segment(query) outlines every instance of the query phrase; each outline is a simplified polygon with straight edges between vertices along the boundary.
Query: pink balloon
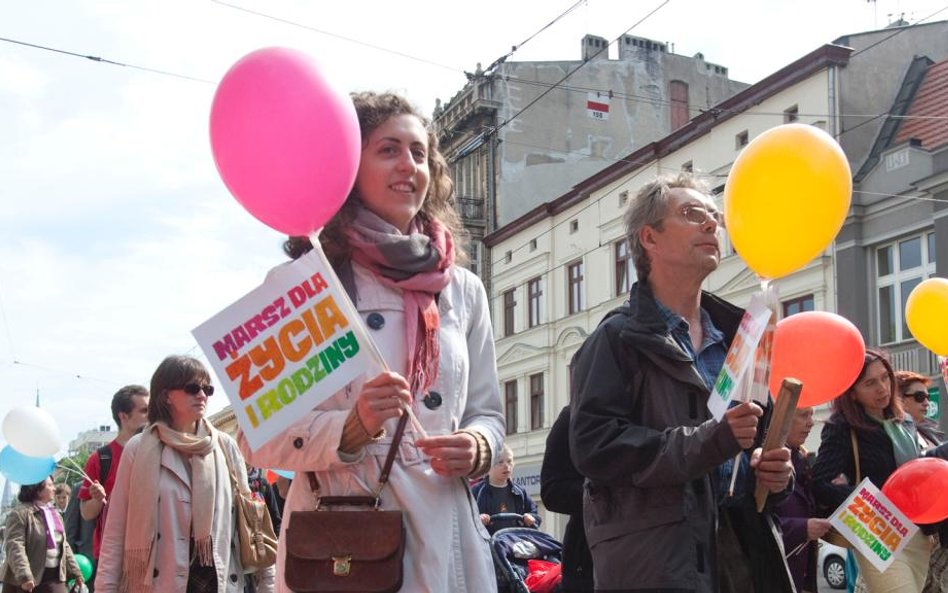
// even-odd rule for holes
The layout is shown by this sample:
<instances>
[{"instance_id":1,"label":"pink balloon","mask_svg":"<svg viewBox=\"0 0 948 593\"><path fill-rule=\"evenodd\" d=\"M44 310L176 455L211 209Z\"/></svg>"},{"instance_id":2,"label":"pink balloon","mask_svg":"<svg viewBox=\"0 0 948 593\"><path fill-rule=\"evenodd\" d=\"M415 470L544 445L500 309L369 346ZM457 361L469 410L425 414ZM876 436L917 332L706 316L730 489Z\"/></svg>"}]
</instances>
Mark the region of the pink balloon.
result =
<instances>
[{"instance_id":1,"label":"pink balloon","mask_svg":"<svg viewBox=\"0 0 948 593\"><path fill-rule=\"evenodd\" d=\"M783 379L790 377L800 380L803 384L797 408L814 406L827 402L842 394L853 382L861 371L865 354L865 345L861 333L850 321L839 315L827 312L811 311L792 315L778 322L774 337L770 383L771 394L776 398Z\"/></svg>"},{"instance_id":2,"label":"pink balloon","mask_svg":"<svg viewBox=\"0 0 948 593\"><path fill-rule=\"evenodd\" d=\"M305 235L325 225L343 204L355 181L361 149L361 136L357 115L351 99L330 84L311 57L293 49L275 47L257 50L240 59L223 77L214 96L210 121L211 146L217 168L226 186L242 206L263 223L288 235Z\"/></svg>"}]
</instances>

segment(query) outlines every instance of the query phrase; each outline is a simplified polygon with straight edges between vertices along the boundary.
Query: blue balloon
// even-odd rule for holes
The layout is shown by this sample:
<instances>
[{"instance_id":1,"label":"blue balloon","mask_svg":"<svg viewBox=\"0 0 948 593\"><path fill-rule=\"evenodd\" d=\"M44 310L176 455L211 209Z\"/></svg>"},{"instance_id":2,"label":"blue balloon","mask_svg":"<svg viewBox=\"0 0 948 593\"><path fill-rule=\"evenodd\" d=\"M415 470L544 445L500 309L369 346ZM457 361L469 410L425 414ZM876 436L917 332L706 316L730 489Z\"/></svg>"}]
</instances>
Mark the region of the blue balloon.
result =
<instances>
[{"instance_id":1,"label":"blue balloon","mask_svg":"<svg viewBox=\"0 0 948 593\"><path fill-rule=\"evenodd\" d=\"M291 471L278 469L271 469L274 473L285 478L290 479L294 479L295 473Z\"/></svg>"},{"instance_id":2,"label":"blue balloon","mask_svg":"<svg viewBox=\"0 0 948 593\"><path fill-rule=\"evenodd\" d=\"M0 472L10 480L21 485L29 485L41 482L51 475L57 465L53 456L41 457L32 457L24 455L7 444L0 452Z\"/></svg>"}]
</instances>

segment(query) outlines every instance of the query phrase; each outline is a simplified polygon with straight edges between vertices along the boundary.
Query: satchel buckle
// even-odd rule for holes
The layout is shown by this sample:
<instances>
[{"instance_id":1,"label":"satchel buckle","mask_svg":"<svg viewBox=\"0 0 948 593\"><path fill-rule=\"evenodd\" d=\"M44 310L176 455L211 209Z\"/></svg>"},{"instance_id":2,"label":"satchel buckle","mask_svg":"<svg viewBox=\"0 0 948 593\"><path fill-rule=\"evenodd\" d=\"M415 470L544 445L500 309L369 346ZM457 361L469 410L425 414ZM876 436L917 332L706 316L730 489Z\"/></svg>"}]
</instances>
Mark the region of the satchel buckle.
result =
<instances>
[{"instance_id":1,"label":"satchel buckle","mask_svg":"<svg viewBox=\"0 0 948 593\"><path fill-rule=\"evenodd\" d=\"M349 576L351 567L351 555L347 555L343 556L332 556L333 564L333 575L343 577Z\"/></svg>"}]
</instances>

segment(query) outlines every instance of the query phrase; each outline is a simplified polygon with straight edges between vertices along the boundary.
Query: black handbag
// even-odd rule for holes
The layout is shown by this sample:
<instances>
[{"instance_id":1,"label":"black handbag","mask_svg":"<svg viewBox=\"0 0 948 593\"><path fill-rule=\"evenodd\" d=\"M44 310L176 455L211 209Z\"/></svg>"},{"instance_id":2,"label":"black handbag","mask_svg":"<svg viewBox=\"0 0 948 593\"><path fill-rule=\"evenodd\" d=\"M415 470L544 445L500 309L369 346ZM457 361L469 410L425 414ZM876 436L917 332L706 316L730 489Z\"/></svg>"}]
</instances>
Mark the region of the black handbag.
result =
<instances>
[{"instance_id":1,"label":"black handbag","mask_svg":"<svg viewBox=\"0 0 948 593\"><path fill-rule=\"evenodd\" d=\"M284 569L284 578L289 589L297 593L393 593L400 590L403 580L403 562L406 534L401 510L380 510L380 497L387 480L408 419L407 414L402 414L385 461L374 496L320 496L318 480L313 472L306 473L316 501L316 509L311 511L295 511L290 514L285 536L286 553Z\"/></svg>"}]
</instances>

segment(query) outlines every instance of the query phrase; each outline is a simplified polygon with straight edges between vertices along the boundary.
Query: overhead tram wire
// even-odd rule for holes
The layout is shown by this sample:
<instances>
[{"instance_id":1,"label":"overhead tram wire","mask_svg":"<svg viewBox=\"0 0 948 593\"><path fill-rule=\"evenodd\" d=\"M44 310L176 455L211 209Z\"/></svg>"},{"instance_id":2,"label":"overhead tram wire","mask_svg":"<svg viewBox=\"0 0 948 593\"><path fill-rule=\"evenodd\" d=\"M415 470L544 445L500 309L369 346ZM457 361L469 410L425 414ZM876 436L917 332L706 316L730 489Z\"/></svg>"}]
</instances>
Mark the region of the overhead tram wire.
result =
<instances>
[{"instance_id":1,"label":"overhead tram wire","mask_svg":"<svg viewBox=\"0 0 948 593\"><path fill-rule=\"evenodd\" d=\"M320 29L298 22L253 10L221 0L211 0L213 3L250 14L324 35L394 55L454 72L462 73L464 69L444 64L402 52L348 37Z\"/></svg>"},{"instance_id":2,"label":"overhead tram wire","mask_svg":"<svg viewBox=\"0 0 948 593\"><path fill-rule=\"evenodd\" d=\"M552 86L530 102L516 113L496 126L487 131L487 135L492 135L498 132L521 115L566 80L588 63L591 62L602 53L608 50L611 45L620 39L672 1L670 0L664 0L664 1L627 29L611 43L607 44L601 49L564 76Z\"/></svg>"},{"instance_id":3,"label":"overhead tram wire","mask_svg":"<svg viewBox=\"0 0 948 593\"><path fill-rule=\"evenodd\" d=\"M883 114L870 115L838 114L838 117L868 117L869 119L860 123L837 134L837 138L882 117L890 117L907 120L916 119L931 119L940 120L946 118L943 116L911 116L905 115L901 116L891 115L888 113L881 113ZM889 40L908 29L919 25L948 9L948 4L929 15L905 27L901 27L892 34L858 51L853 53L850 57L860 54ZM569 73L558 82L554 84L538 98L529 104L523 109L512 117L511 120L518 116L529 107L578 70L584 63ZM617 180L617 184L609 189L605 190L604 195L609 195L620 183L634 179L642 172L640 171L635 173L630 177ZM656 8L623 34L624 35L667 3L667 1ZM721 113L730 113L735 115L744 113L757 114L753 112L737 110L720 110ZM565 223L559 223L537 235L538 237L548 233ZM937 201L941 201L933 198L926 198L915 196L905 196L911 199ZM529 242L520 245L510 251L514 253L528 246ZM494 133L503 127L508 122L504 122L503 124L491 130L487 133ZM579 210L577 214L585 211L591 204ZM594 57L609 47L610 44L598 52L592 57ZM492 265L496 265L502 262L500 260L492 261ZM585 257L589 252L585 252L579 257ZM626 160L624 159L617 159L617 162ZM598 203L599 199L591 202ZM636 163L640 165L648 163ZM853 193L860 193L857 190ZM556 267L550 269L556 269Z\"/></svg>"},{"instance_id":4,"label":"overhead tram wire","mask_svg":"<svg viewBox=\"0 0 948 593\"><path fill-rule=\"evenodd\" d=\"M524 45L536 37L541 33L572 12L580 6L586 3L587 0L579 0L548 23L519 44L513 45L510 51L490 64L486 70L488 71L505 61Z\"/></svg>"},{"instance_id":5,"label":"overhead tram wire","mask_svg":"<svg viewBox=\"0 0 948 593\"><path fill-rule=\"evenodd\" d=\"M559 85L560 89L579 94L594 92L605 94L612 93L611 96L621 99L627 103L647 103L659 106L671 106L671 100L620 92L610 89L565 85ZM702 108L698 107L694 108L689 107L688 112L696 115L707 112L715 112L716 115L727 114L757 115L764 116L784 116L785 112L777 112L729 109ZM556 84L513 77L505 77L505 80L516 82L521 84L545 87L554 87ZM931 116L889 115L895 119L942 120L948 120L948 116ZM881 114L855 114L847 113L838 115L842 117L856 117L877 118ZM830 117L830 114L801 112L796 115L800 117Z\"/></svg>"},{"instance_id":6,"label":"overhead tram wire","mask_svg":"<svg viewBox=\"0 0 948 593\"><path fill-rule=\"evenodd\" d=\"M209 84L218 84L209 80L158 69L111 60L103 57L82 54L18 40L8 38L4 37L0 37L0 41L66 55L85 59L100 63L143 71L170 77Z\"/></svg>"},{"instance_id":7,"label":"overhead tram wire","mask_svg":"<svg viewBox=\"0 0 948 593\"><path fill-rule=\"evenodd\" d=\"M948 10L948 5L946 5L929 15L907 26L898 28L890 35L868 46L857 51L850 55L850 59L875 47L901 34L906 30L922 24L946 10Z\"/></svg>"}]
</instances>

